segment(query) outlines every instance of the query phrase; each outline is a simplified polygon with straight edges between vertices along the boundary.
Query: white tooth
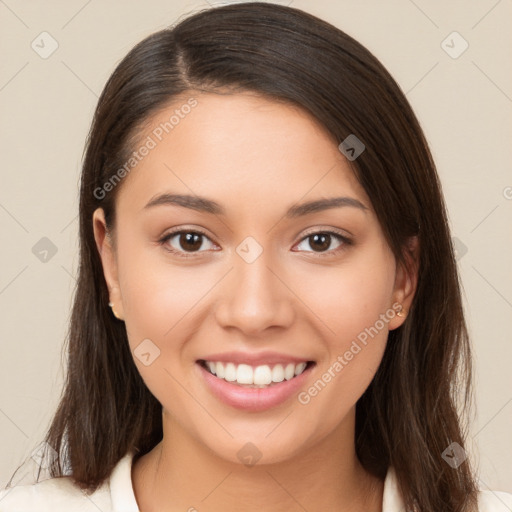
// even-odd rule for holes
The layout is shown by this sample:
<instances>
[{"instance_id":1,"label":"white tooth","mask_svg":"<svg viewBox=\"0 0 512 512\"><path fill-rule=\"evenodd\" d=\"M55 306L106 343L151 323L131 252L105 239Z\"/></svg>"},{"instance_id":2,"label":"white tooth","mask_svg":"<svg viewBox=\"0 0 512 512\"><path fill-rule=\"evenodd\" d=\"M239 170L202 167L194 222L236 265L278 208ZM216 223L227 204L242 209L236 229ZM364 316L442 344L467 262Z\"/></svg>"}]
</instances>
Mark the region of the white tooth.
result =
<instances>
[{"instance_id":1,"label":"white tooth","mask_svg":"<svg viewBox=\"0 0 512 512\"><path fill-rule=\"evenodd\" d=\"M284 369L282 365L278 364L272 368L272 381L277 383L283 381L285 377Z\"/></svg>"},{"instance_id":2,"label":"white tooth","mask_svg":"<svg viewBox=\"0 0 512 512\"><path fill-rule=\"evenodd\" d=\"M289 363L284 370L284 376L286 380L289 380L293 378L294 376L295 369L295 365L293 363Z\"/></svg>"},{"instance_id":3,"label":"white tooth","mask_svg":"<svg viewBox=\"0 0 512 512\"><path fill-rule=\"evenodd\" d=\"M225 374L225 370L224 366L222 362L213 363L215 364L215 372L218 378L224 378Z\"/></svg>"},{"instance_id":4,"label":"white tooth","mask_svg":"<svg viewBox=\"0 0 512 512\"><path fill-rule=\"evenodd\" d=\"M232 363L227 363L225 367L225 375L224 377L226 381L232 382L236 380L237 380L237 375L236 366Z\"/></svg>"},{"instance_id":5,"label":"white tooth","mask_svg":"<svg viewBox=\"0 0 512 512\"><path fill-rule=\"evenodd\" d=\"M304 370L307 364L306 362L302 362L298 364L295 369L295 376L300 375Z\"/></svg>"},{"instance_id":6,"label":"white tooth","mask_svg":"<svg viewBox=\"0 0 512 512\"><path fill-rule=\"evenodd\" d=\"M254 384L259 385L269 385L272 381L272 373L268 365L263 365L261 366L257 366L254 370L254 377L253 375Z\"/></svg>"},{"instance_id":7,"label":"white tooth","mask_svg":"<svg viewBox=\"0 0 512 512\"><path fill-rule=\"evenodd\" d=\"M243 384L253 384L253 371L252 367L246 364L241 364L237 366L236 375L236 379L238 383Z\"/></svg>"},{"instance_id":8,"label":"white tooth","mask_svg":"<svg viewBox=\"0 0 512 512\"><path fill-rule=\"evenodd\" d=\"M215 363L208 361L207 364L208 368L209 368L211 373L215 374L216 372L216 367Z\"/></svg>"}]
</instances>

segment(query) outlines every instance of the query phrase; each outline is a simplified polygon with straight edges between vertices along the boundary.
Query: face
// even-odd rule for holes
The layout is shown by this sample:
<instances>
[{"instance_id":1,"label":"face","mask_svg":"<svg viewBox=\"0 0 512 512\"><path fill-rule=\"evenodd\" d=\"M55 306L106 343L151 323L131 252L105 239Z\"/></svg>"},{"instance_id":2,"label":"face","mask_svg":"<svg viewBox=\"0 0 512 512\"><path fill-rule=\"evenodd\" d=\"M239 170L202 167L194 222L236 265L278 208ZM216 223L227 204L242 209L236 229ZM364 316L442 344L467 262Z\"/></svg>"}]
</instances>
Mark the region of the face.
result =
<instances>
[{"instance_id":1,"label":"face","mask_svg":"<svg viewBox=\"0 0 512 512\"><path fill-rule=\"evenodd\" d=\"M93 220L96 239L115 311L125 322L134 361L147 386L163 406L167 420L181 426L196 441L227 461L240 462L249 441L258 449L262 463L290 459L346 427L353 418L355 404L370 383L382 359L389 330L397 328L405 319L396 315L400 302L406 311L412 299L414 279L397 266L366 193L332 138L303 110L248 94L223 95L191 93L198 103L166 133L160 128L189 97L156 114L140 140L156 143L122 182L116 201L115 252L105 234L103 210L96 210ZM306 203L342 197L328 207L300 207ZM192 196L188 200L172 198L174 194Z\"/></svg>"}]
</instances>

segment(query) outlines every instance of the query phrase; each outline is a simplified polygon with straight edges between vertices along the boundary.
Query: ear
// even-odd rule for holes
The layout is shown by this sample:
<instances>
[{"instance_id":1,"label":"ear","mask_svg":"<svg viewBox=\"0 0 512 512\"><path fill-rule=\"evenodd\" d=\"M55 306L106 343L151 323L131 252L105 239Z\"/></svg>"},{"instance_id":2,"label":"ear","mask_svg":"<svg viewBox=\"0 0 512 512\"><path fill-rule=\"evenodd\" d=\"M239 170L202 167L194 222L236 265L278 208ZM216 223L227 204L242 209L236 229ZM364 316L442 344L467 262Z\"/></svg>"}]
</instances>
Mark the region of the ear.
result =
<instances>
[{"instance_id":1,"label":"ear","mask_svg":"<svg viewBox=\"0 0 512 512\"><path fill-rule=\"evenodd\" d=\"M409 238L404 248L404 254L405 264L398 263L396 271L395 282L393 293L392 308L396 313L402 312L402 316L395 315L389 322L389 330L395 329L401 326L405 321L416 292L418 279L419 259L419 241L417 235Z\"/></svg>"},{"instance_id":2,"label":"ear","mask_svg":"<svg viewBox=\"0 0 512 512\"><path fill-rule=\"evenodd\" d=\"M93 228L96 245L101 258L104 275L109 292L109 296L116 317L122 320L124 316L123 312L122 299L118 278L118 270L116 254L113 245L111 234L107 229L103 208L97 208L93 214Z\"/></svg>"}]
</instances>

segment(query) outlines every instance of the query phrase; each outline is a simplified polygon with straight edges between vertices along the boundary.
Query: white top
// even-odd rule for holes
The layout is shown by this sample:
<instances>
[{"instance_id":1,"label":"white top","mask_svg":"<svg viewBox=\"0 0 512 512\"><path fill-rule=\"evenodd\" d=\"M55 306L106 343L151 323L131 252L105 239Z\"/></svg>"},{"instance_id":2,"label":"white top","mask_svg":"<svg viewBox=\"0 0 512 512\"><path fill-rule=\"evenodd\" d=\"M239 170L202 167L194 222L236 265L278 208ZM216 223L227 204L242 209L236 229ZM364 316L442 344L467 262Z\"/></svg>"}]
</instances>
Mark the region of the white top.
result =
<instances>
[{"instance_id":1,"label":"white top","mask_svg":"<svg viewBox=\"0 0 512 512\"><path fill-rule=\"evenodd\" d=\"M131 471L133 452L124 456L115 467L109 479L92 494L88 496L73 484L69 476L47 479L33 484L21 485L0 491L0 512L99 512L140 512L136 501L131 479ZM479 491L479 512L512 512L512 494L503 492L485 491ZM390 467L385 478L382 508L382 512L400 512L404 510L403 502L398 490L394 470Z\"/></svg>"}]
</instances>

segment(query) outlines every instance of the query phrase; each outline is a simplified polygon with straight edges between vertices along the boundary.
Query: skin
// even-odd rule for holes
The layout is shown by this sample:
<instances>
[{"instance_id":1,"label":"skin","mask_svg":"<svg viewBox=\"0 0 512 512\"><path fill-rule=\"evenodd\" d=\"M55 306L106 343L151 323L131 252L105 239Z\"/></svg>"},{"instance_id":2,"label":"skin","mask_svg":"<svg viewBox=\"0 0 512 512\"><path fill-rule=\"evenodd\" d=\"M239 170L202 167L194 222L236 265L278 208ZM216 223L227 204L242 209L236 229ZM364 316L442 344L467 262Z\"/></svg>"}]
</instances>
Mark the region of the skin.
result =
<instances>
[{"instance_id":1,"label":"skin","mask_svg":"<svg viewBox=\"0 0 512 512\"><path fill-rule=\"evenodd\" d=\"M248 93L222 95L194 92L152 117L142 140L192 95L199 103L124 179L116 203L115 243L107 236L102 208L94 211L93 227L115 313L125 321L132 352L146 338L160 349L160 355L147 367L135 356L134 361L147 386L163 406L163 440L131 468L134 491L141 511L274 511L332 510L380 512L384 483L365 471L354 452L355 405L375 375L385 349L388 331L399 327L406 318L396 316L307 404L300 403L295 395L282 404L262 412L245 412L221 403L200 379L196 360L214 352L271 350L317 361L303 390L307 390L351 345L356 336L399 301L407 312L416 289L416 271L407 272L396 263L368 197L332 138L306 111ZM213 199L226 208L226 215L214 215L174 205L162 205L144 210L150 199L163 192L193 194ZM359 200L367 209L343 206L291 219L284 218L285 210L299 202L344 195ZM162 246L157 242L173 228L205 231L195 250L178 235ZM249 264L235 250L248 235L254 238L264 251ZM257 465L245 466L236 454L249 441L262 453ZM306 234L336 230L354 242L346 245L333 236L323 247ZM185 259L166 251L166 246L193 256Z\"/></svg>"}]
</instances>

